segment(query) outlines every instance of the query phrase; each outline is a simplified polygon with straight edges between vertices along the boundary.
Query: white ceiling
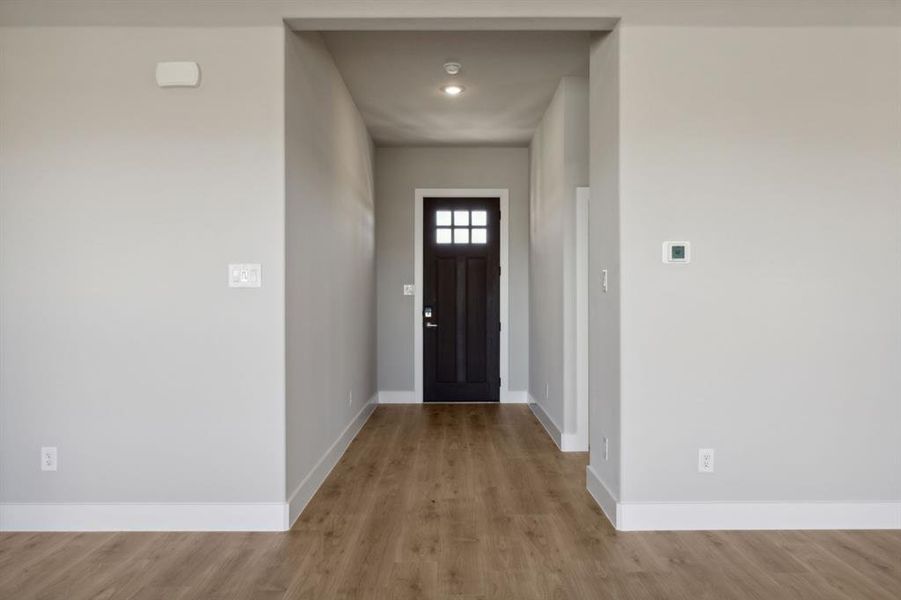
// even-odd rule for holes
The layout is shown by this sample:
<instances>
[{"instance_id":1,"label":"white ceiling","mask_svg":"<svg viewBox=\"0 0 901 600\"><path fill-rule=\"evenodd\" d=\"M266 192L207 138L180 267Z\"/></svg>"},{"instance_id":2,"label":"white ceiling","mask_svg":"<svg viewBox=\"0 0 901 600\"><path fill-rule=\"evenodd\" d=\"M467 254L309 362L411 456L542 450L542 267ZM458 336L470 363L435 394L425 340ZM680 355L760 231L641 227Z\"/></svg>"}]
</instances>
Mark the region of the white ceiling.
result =
<instances>
[{"instance_id":1,"label":"white ceiling","mask_svg":"<svg viewBox=\"0 0 901 600\"><path fill-rule=\"evenodd\" d=\"M561 78L567 75L587 75L589 33L573 31L442 31L430 32L396 31L335 31L322 33L376 144L380 146L491 145L527 145ZM457 97L446 97L439 88L452 81L466 86L465 92ZM452 77L444 73L443 64L449 60L460 62L464 68L458 76Z\"/></svg>"}]
</instances>

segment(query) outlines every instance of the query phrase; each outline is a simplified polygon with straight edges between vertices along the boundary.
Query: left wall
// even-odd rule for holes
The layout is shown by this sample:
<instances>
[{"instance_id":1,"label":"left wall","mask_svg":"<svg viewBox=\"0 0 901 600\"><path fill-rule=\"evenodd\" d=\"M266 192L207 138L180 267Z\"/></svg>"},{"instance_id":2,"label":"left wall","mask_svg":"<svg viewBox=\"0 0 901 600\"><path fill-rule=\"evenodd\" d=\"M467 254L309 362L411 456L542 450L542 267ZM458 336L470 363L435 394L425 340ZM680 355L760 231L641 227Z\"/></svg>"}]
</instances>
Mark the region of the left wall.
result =
<instances>
[{"instance_id":1,"label":"left wall","mask_svg":"<svg viewBox=\"0 0 901 600\"><path fill-rule=\"evenodd\" d=\"M373 146L367 130L320 34L313 32L296 33L287 30L285 50L286 179L287 431L287 494L292 524L371 413L376 397L375 352L376 332Z\"/></svg>"},{"instance_id":2,"label":"left wall","mask_svg":"<svg viewBox=\"0 0 901 600\"><path fill-rule=\"evenodd\" d=\"M205 29L185 27L0 28L0 446L0 529L280 529L284 522L284 214L283 27ZM201 66L202 84L194 89L160 89L154 81L155 63L166 60L196 60ZM258 289L228 289L227 264L237 262L262 263L264 285ZM58 447L59 471L42 473L39 458L42 445Z\"/></svg>"}]
</instances>

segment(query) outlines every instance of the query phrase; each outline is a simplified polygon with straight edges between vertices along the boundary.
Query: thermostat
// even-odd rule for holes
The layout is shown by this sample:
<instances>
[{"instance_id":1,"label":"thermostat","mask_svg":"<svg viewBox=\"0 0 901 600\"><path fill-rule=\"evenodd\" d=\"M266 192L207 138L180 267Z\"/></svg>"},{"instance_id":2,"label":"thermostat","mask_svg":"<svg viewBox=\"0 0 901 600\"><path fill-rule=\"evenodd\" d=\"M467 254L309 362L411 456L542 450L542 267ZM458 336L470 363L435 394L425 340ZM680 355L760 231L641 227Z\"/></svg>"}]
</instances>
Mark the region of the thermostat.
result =
<instances>
[{"instance_id":1,"label":"thermostat","mask_svg":"<svg viewBox=\"0 0 901 600\"><path fill-rule=\"evenodd\" d=\"M691 258L690 247L690 242L684 241L668 241L663 243L663 263L689 263Z\"/></svg>"}]
</instances>

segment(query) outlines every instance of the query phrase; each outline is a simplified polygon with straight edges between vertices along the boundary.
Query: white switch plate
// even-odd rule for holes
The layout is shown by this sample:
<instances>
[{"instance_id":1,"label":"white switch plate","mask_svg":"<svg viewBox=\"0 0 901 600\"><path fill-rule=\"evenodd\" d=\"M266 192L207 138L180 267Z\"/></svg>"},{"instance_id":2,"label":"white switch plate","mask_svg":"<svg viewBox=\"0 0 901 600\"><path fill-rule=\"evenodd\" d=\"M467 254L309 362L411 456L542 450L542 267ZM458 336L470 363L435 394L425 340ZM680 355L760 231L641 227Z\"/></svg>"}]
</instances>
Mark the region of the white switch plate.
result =
<instances>
[{"instance_id":1,"label":"white switch plate","mask_svg":"<svg viewBox=\"0 0 901 600\"><path fill-rule=\"evenodd\" d=\"M231 264L228 266L229 280L229 287L236 288L257 288L261 287L261 264Z\"/></svg>"},{"instance_id":2,"label":"white switch plate","mask_svg":"<svg viewBox=\"0 0 901 600\"><path fill-rule=\"evenodd\" d=\"M41 447L41 471L57 471L58 467L58 452L56 447Z\"/></svg>"},{"instance_id":3,"label":"white switch plate","mask_svg":"<svg viewBox=\"0 0 901 600\"><path fill-rule=\"evenodd\" d=\"M703 473L714 473L714 449L707 448L703 448L698 450L698 472Z\"/></svg>"},{"instance_id":4,"label":"white switch plate","mask_svg":"<svg viewBox=\"0 0 901 600\"><path fill-rule=\"evenodd\" d=\"M403 287L403 295L406 296L413 296L415 292L415 286L411 284L404 284Z\"/></svg>"},{"instance_id":5,"label":"white switch plate","mask_svg":"<svg viewBox=\"0 0 901 600\"><path fill-rule=\"evenodd\" d=\"M602 273L602 288L604 293L608 292L608 270L603 268Z\"/></svg>"}]
</instances>

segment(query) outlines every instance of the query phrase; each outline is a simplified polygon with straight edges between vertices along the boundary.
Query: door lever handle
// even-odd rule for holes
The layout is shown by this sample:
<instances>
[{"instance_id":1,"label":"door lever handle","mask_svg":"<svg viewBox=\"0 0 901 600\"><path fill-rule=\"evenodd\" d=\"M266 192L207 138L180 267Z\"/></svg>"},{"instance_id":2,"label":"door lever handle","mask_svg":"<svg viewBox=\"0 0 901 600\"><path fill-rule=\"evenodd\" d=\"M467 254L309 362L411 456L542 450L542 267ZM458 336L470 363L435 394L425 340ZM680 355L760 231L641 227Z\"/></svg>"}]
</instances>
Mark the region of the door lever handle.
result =
<instances>
[{"instance_id":1,"label":"door lever handle","mask_svg":"<svg viewBox=\"0 0 901 600\"><path fill-rule=\"evenodd\" d=\"M439 324L427 322L425 324L425 327L430 328L437 328Z\"/></svg>"}]
</instances>

